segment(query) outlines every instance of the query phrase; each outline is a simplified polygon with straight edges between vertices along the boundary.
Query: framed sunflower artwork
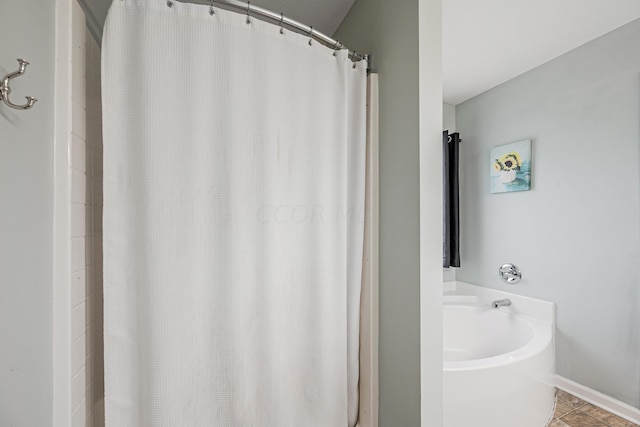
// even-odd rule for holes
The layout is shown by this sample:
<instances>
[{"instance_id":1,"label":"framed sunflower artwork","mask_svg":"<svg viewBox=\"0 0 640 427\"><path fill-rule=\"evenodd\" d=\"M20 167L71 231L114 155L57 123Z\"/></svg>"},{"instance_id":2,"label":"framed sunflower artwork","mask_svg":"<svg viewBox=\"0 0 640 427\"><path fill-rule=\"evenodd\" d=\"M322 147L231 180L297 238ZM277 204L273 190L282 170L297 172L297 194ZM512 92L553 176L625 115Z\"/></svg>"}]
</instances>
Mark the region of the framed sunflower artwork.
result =
<instances>
[{"instance_id":1,"label":"framed sunflower artwork","mask_svg":"<svg viewBox=\"0 0 640 427\"><path fill-rule=\"evenodd\" d=\"M496 193L526 191L531 189L531 140L525 140L517 142L495 147L491 151L490 193Z\"/></svg>"}]
</instances>

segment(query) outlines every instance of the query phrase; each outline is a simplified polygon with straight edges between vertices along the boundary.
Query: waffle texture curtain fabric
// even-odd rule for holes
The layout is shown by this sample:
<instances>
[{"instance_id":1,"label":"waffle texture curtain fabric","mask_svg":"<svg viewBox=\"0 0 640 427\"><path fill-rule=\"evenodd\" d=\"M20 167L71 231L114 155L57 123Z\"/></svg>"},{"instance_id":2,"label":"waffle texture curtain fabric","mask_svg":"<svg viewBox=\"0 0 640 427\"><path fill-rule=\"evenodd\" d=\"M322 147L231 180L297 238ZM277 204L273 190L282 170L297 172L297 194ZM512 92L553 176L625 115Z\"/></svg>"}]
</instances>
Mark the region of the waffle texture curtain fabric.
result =
<instances>
[{"instance_id":1,"label":"waffle texture curtain fabric","mask_svg":"<svg viewBox=\"0 0 640 427\"><path fill-rule=\"evenodd\" d=\"M309 38L252 18L249 26L244 15L218 9L212 16L206 6L174 2L170 8L164 0L113 0L103 38L104 197L104 319L106 424L110 427L354 427L358 416L358 342L364 206L366 65L358 62L354 69L344 50L337 54Z\"/></svg>"}]
</instances>

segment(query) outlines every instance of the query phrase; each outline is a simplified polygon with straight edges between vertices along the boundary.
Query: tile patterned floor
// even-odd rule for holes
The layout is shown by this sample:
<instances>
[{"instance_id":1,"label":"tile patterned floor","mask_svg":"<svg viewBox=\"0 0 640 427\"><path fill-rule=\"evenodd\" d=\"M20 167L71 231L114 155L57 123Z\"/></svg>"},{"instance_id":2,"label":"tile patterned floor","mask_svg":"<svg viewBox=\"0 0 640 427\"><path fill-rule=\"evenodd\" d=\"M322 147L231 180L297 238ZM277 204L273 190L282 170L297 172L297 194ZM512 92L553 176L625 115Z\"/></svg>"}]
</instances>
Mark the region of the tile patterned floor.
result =
<instances>
[{"instance_id":1,"label":"tile patterned floor","mask_svg":"<svg viewBox=\"0 0 640 427\"><path fill-rule=\"evenodd\" d=\"M552 421L547 427L638 427L638 424L632 423L578 398L562 390L557 390L556 397L556 409Z\"/></svg>"}]
</instances>

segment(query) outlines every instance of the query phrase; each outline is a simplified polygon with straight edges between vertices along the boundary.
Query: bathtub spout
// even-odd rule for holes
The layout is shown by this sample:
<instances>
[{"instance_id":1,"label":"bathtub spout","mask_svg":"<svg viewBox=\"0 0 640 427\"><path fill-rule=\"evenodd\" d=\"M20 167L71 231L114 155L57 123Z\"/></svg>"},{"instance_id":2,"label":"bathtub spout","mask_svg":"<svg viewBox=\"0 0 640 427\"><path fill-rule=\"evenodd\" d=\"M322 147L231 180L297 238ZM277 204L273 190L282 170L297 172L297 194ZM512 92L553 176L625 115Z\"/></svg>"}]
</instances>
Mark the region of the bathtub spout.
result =
<instances>
[{"instance_id":1,"label":"bathtub spout","mask_svg":"<svg viewBox=\"0 0 640 427\"><path fill-rule=\"evenodd\" d=\"M509 299L503 299L501 300L496 300L491 302L491 304L492 308L496 309L503 306L510 306L511 304L511 300Z\"/></svg>"}]
</instances>

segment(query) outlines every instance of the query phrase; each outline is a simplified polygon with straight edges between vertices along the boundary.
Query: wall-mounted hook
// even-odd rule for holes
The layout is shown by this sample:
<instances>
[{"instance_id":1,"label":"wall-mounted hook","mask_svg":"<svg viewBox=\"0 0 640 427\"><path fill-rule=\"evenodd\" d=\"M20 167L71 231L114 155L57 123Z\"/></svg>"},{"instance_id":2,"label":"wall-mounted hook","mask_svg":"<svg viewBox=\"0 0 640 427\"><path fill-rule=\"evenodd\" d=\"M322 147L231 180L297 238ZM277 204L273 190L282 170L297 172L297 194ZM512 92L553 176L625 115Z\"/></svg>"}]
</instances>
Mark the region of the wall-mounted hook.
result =
<instances>
[{"instance_id":1,"label":"wall-mounted hook","mask_svg":"<svg viewBox=\"0 0 640 427\"><path fill-rule=\"evenodd\" d=\"M0 87L0 96L2 100L10 107L15 109L24 110L31 109L37 100L38 99L28 96L26 97L27 103L23 105L14 104L9 100L9 96L11 92L11 89L9 84L12 79L20 76L26 72L26 68L29 64L28 62L22 59L18 59L19 67L18 71L8 74L3 78Z\"/></svg>"}]
</instances>

